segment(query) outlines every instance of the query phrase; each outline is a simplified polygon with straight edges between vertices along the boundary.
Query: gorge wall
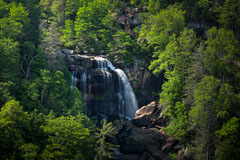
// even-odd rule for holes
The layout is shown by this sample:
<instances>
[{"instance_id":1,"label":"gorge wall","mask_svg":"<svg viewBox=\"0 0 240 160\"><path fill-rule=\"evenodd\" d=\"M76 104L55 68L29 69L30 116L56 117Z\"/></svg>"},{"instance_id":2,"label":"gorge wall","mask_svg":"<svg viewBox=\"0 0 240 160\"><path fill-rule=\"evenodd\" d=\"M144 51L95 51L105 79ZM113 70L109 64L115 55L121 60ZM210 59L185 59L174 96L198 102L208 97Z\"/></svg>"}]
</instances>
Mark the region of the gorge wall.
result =
<instances>
[{"instance_id":1,"label":"gorge wall","mask_svg":"<svg viewBox=\"0 0 240 160\"><path fill-rule=\"evenodd\" d=\"M106 57L102 56L93 56L78 54L74 54L72 50L62 49L57 53L65 55L69 68L72 73L73 82L71 87L76 86L83 94L84 105L89 107L85 107L85 112L89 115L93 115L100 119L105 118L113 119L120 116L125 116L125 118L132 118L134 115L136 109L148 104L152 101L157 99L159 91L161 87L161 83L159 83L163 81L163 76L154 76L147 68L147 63L134 57L134 63L130 65L123 67L117 64L113 64L124 71L123 73L121 70L115 68L110 61L108 61ZM135 96L127 93L132 89L135 94L138 106L135 105L132 98L128 98ZM133 111L129 111L125 103L129 104L134 108ZM131 85L127 84L128 79ZM122 103L120 104L121 99L123 99ZM125 94L125 97L120 97Z\"/></svg>"},{"instance_id":2,"label":"gorge wall","mask_svg":"<svg viewBox=\"0 0 240 160\"><path fill-rule=\"evenodd\" d=\"M136 96L139 108L148 104L153 101L158 99L159 97L159 92L161 89L161 88L164 78L162 74L157 76L153 75L151 71L148 70L148 68L149 64L146 62L145 61L134 58L134 63L126 67L123 67L123 69L126 74L133 89Z\"/></svg>"}]
</instances>

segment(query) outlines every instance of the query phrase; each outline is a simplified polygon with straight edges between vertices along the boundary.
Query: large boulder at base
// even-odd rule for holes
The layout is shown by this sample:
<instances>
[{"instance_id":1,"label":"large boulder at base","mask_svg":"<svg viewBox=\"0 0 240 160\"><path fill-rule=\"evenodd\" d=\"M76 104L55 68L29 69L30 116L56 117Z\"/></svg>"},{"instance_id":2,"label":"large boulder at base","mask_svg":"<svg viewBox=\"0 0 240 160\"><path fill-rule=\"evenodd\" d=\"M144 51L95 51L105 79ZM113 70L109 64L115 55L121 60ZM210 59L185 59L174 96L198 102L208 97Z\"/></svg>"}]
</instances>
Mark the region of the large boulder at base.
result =
<instances>
[{"instance_id":1,"label":"large boulder at base","mask_svg":"<svg viewBox=\"0 0 240 160\"><path fill-rule=\"evenodd\" d=\"M159 130L155 129L146 129L135 127L133 127L130 134L126 137L124 139L124 144L120 147L120 151L123 153L130 154L142 154L146 151L148 150L149 146L153 146L160 151L161 148L164 143L165 137L160 134Z\"/></svg>"},{"instance_id":2,"label":"large boulder at base","mask_svg":"<svg viewBox=\"0 0 240 160\"><path fill-rule=\"evenodd\" d=\"M142 107L136 111L135 117L132 120L134 125L135 124L137 126L142 127L140 126L145 126L149 124L150 124L150 122L155 111L157 107L157 105L155 101L151 102L151 103L147 105Z\"/></svg>"},{"instance_id":3,"label":"large boulder at base","mask_svg":"<svg viewBox=\"0 0 240 160\"><path fill-rule=\"evenodd\" d=\"M139 127L133 124L132 121L122 120L114 120L113 125L118 133L112 140L111 142L115 141L116 142L117 141L120 146L119 151L114 156L115 159L120 160L129 160L127 159L136 160L170 160L170 158L166 155L171 152L172 154L172 149L174 148L173 143L173 142L177 142L171 138L167 137L163 131L159 128L155 127L151 128L143 127ZM176 149L174 153L178 153Z\"/></svg>"}]
</instances>

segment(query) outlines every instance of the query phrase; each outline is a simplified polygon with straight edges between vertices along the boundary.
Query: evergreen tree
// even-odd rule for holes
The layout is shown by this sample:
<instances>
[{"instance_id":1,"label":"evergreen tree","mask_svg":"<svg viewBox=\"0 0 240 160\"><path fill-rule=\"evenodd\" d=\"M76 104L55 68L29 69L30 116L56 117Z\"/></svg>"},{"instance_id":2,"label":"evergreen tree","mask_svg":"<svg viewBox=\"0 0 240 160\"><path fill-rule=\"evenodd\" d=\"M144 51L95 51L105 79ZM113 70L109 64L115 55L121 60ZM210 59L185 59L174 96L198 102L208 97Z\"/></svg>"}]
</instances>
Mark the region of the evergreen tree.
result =
<instances>
[{"instance_id":1,"label":"evergreen tree","mask_svg":"<svg viewBox=\"0 0 240 160\"><path fill-rule=\"evenodd\" d=\"M233 32L234 31L223 29L225 28L216 29L218 28L212 27L207 33L207 39L206 44L207 46L204 52L204 64L207 74L213 75L224 82L226 82L238 88L239 84L239 72L237 68L238 68L236 63L239 59L238 55L239 51L239 43L236 38Z\"/></svg>"},{"instance_id":2,"label":"evergreen tree","mask_svg":"<svg viewBox=\"0 0 240 160\"><path fill-rule=\"evenodd\" d=\"M92 159L91 157L94 155L93 152L94 143L93 138L90 134L89 129L84 127L81 123L79 123L74 119L76 118L71 116L65 117L62 116L58 118L50 117L49 117L47 121L47 124L42 126L44 133L48 135L48 143L45 147L45 148L41 154L41 158L44 159L53 159L51 158L58 159Z\"/></svg>"},{"instance_id":3,"label":"evergreen tree","mask_svg":"<svg viewBox=\"0 0 240 160\"><path fill-rule=\"evenodd\" d=\"M236 0L225 0L223 5L219 6L216 10L217 13L219 13L219 18L218 20L220 24L224 27L237 31L240 26L240 19L238 15L239 11L239 7L240 5L238 1Z\"/></svg>"},{"instance_id":4,"label":"evergreen tree","mask_svg":"<svg viewBox=\"0 0 240 160\"><path fill-rule=\"evenodd\" d=\"M217 119L216 112L217 102L216 100L218 96L218 89L220 86L220 80L217 79L212 76L205 76L200 83L199 83L197 88L195 89L194 94L195 105L190 112L190 116L192 121L191 123L195 126L196 132L195 140L192 142L194 146L192 149L193 157L196 159L213 159L214 155L214 135L217 128ZM201 145L197 145L200 143L201 141Z\"/></svg>"},{"instance_id":5,"label":"evergreen tree","mask_svg":"<svg viewBox=\"0 0 240 160\"><path fill-rule=\"evenodd\" d=\"M20 71L19 68L20 60L19 47L18 49L19 43L17 42L15 42L10 39L0 39L0 68L1 66L0 75L0 81L4 81L5 82L9 81L16 82L16 81L19 76Z\"/></svg>"},{"instance_id":6,"label":"evergreen tree","mask_svg":"<svg viewBox=\"0 0 240 160\"><path fill-rule=\"evenodd\" d=\"M0 115L0 143L1 141L0 152L1 152L0 157L2 159L12 158L13 159L18 159L19 156L20 158L20 147L25 144L25 140L24 142L25 136L26 136L25 131L27 131L29 126L29 122L27 118L27 113L23 111L23 107L18 104L20 103L14 100L13 100L6 102L4 106L1 108Z\"/></svg>"},{"instance_id":7,"label":"evergreen tree","mask_svg":"<svg viewBox=\"0 0 240 160\"><path fill-rule=\"evenodd\" d=\"M101 122L102 128L98 129L99 133L97 135L97 146L96 151L97 151L96 155L94 159L97 160L104 160L109 158L113 158L111 153L119 147L116 145L114 145L106 141L107 136L108 137L112 137L118 132L116 132L114 127L113 127L111 122L109 123L108 124L106 120L104 120Z\"/></svg>"}]
</instances>

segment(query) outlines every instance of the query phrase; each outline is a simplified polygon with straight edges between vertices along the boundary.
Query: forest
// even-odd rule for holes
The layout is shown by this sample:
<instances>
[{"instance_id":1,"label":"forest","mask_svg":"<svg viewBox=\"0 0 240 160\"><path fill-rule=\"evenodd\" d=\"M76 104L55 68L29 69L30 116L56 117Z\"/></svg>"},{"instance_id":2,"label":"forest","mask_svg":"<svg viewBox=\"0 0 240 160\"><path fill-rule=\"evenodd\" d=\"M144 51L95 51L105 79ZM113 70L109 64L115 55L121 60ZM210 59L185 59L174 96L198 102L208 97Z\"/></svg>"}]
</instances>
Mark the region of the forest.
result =
<instances>
[{"instance_id":1,"label":"forest","mask_svg":"<svg viewBox=\"0 0 240 160\"><path fill-rule=\"evenodd\" d=\"M95 119L84 114L82 93L75 87L71 89L72 76L64 57L57 51L64 48L71 49L78 54L105 55L115 64L121 67L126 67L133 64L135 56L147 63L146 69L150 70L154 76L164 75L164 80L157 94L158 107L162 109L162 113L167 125L162 129L169 136L180 142L188 148L188 156L182 159L197 160L237 160L240 156L240 0L234 0L77 0L0 0L0 159L4 160L17 159L25 159L29 160L38 159L48 160L53 159L65 159L98 160L113 159L113 153L119 146L108 141L107 139L117 134L112 122L104 120L98 123ZM129 25L126 19L121 20L122 15L134 21L130 16L135 14L139 15L137 25ZM169 154L170 159L176 159L176 154Z\"/></svg>"}]
</instances>

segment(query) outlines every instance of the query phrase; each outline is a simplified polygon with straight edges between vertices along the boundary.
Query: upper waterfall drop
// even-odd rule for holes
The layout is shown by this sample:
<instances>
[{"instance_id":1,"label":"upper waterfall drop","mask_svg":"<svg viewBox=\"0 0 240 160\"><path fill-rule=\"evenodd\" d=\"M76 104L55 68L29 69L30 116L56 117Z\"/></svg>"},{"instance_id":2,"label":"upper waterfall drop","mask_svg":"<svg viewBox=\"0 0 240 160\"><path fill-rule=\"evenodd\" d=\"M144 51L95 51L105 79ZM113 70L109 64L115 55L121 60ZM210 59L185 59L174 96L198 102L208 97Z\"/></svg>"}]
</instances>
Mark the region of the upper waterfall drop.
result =
<instances>
[{"instance_id":1,"label":"upper waterfall drop","mask_svg":"<svg viewBox=\"0 0 240 160\"><path fill-rule=\"evenodd\" d=\"M72 70L72 81L71 89L75 86L82 92L83 96L85 114L90 116L94 116L98 119L109 118L113 118L117 116L121 118L130 119L134 117L135 113L138 108L136 98L134 94L131 86L125 73L120 69L116 69L109 60L102 57L96 56L89 56L79 55L79 59L76 63L81 65Z\"/></svg>"},{"instance_id":2,"label":"upper waterfall drop","mask_svg":"<svg viewBox=\"0 0 240 160\"><path fill-rule=\"evenodd\" d=\"M100 57L95 57L95 60L97 64L97 67L95 68L99 69L103 69L108 70L106 69L115 70L115 68L112 64L111 62L104 58Z\"/></svg>"}]
</instances>

